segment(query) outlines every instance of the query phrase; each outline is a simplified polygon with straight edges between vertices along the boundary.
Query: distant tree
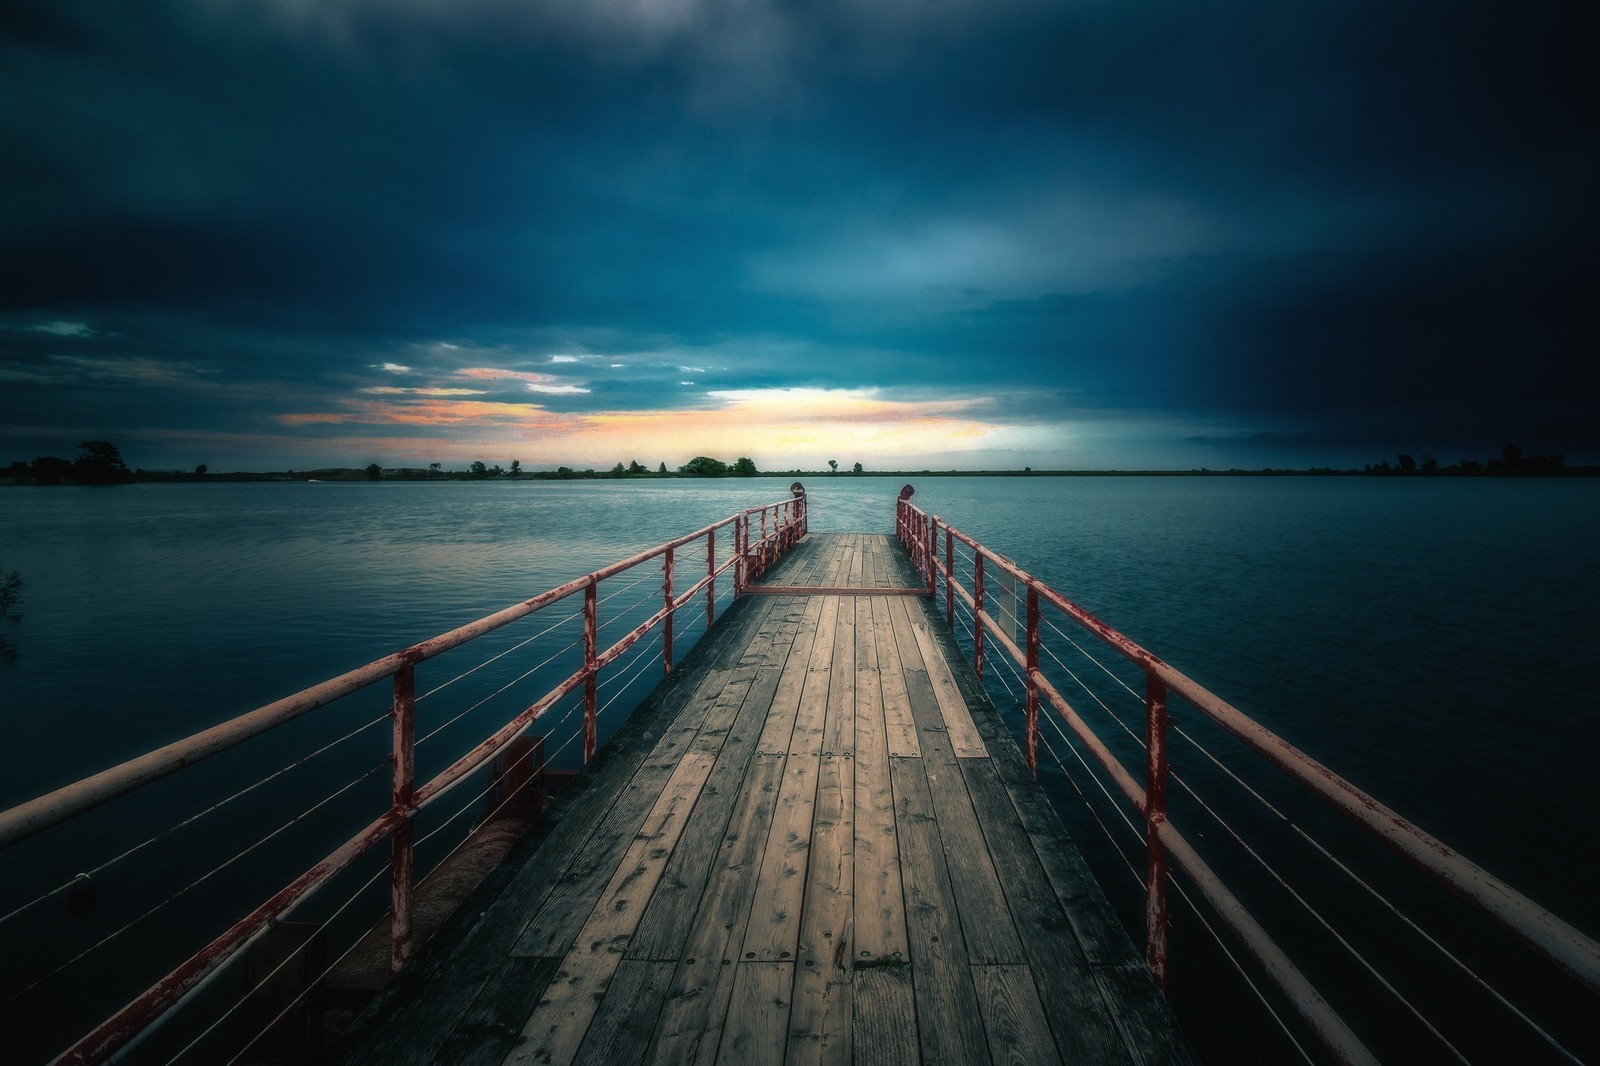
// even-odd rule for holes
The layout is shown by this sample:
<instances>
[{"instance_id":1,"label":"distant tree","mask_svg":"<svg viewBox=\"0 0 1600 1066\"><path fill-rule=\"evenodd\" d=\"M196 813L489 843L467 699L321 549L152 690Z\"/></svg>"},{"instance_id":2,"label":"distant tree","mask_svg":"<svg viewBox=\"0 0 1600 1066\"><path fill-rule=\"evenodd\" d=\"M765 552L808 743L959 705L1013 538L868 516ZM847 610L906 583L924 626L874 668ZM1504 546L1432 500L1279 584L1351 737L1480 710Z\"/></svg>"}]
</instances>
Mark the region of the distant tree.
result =
<instances>
[{"instance_id":1,"label":"distant tree","mask_svg":"<svg viewBox=\"0 0 1600 1066\"><path fill-rule=\"evenodd\" d=\"M739 476L751 476L758 473L757 467L753 460L747 457L740 457L735 463L733 467L733 473Z\"/></svg>"},{"instance_id":2,"label":"distant tree","mask_svg":"<svg viewBox=\"0 0 1600 1066\"><path fill-rule=\"evenodd\" d=\"M648 470L635 459L631 461L627 469L628 475L636 475L648 473Z\"/></svg>"},{"instance_id":3,"label":"distant tree","mask_svg":"<svg viewBox=\"0 0 1600 1066\"><path fill-rule=\"evenodd\" d=\"M666 465L664 461L660 463L658 471L659 474L667 474L668 470Z\"/></svg>"},{"instance_id":4,"label":"distant tree","mask_svg":"<svg viewBox=\"0 0 1600 1066\"><path fill-rule=\"evenodd\" d=\"M692 476L722 476L728 473L728 467L724 462L707 456L697 456L679 468L679 472Z\"/></svg>"},{"instance_id":5,"label":"distant tree","mask_svg":"<svg viewBox=\"0 0 1600 1066\"><path fill-rule=\"evenodd\" d=\"M511 463L509 473L511 477L516 478L521 477L522 473L520 460L512 460Z\"/></svg>"},{"instance_id":6,"label":"distant tree","mask_svg":"<svg viewBox=\"0 0 1600 1066\"><path fill-rule=\"evenodd\" d=\"M1440 468L1440 465L1436 457L1431 454L1425 454L1422 460L1421 467L1421 471L1425 474L1437 474Z\"/></svg>"},{"instance_id":7,"label":"distant tree","mask_svg":"<svg viewBox=\"0 0 1600 1066\"><path fill-rule=\"evenodd\" d=\"M1502 449L1502 456L1506 465L1513 466L1517 466L1522 463L1523 455L1521 446L1511 444L1505 444Z\"/></svg>"},{"instance_id":8,"label":"distant tree","mask_svg":"<svg viewBox=\"0 0 1600 1066\"><path fill-rule=\"evenodd\" d=\"M572 478L576 473L572 468L565 466L561 466L557 468L556 477L564 479Z\"/></svg>"},{"instance_id":9,"label":"distant tree","mask_svg":"<svg viewBox=\"0 0 1600 1066\"><path fill-rule=\"evenodd\" d=\"M1397 458L1399 470L1404 473L1411 473L1415 472L1417 466L1416 461L1411 455L1405 454L1400 454Z\"/></svg>"},{"instance_id":10,"label":"distant tree","mask_svg":"<svg viewBox=\"0 0 1600 1066\"><path fill-rule=\"evenodd\" d=\"M435 476L439 475L443 465L439 462L433 462L428 465L429 472Z\"/></svg>"},{"instance_id":11,"label":"distant tree","mask_svg":"<svg viewBox=\"0 0 1600 1066\"><path fill-rule=\"evenodd\" d=\"M209 468L203 463L197 465L194 470L196 476L204 476Z\"/></svg>"},{"instance_id":12,"label":"distant tree","mask_svg":"<svg viewBox=\"0 0 1600 1066\"><path fill-rule=\"evenodd\" d=\"M613 477L621 477L625 475L627 471L624 465L621 461L618 461L611 470L610 472Z\"/></svg>"},{"instance_id":13,"label":"distant tree","mask_svg":"<svg viewBox=\"0 0 1600 1066\"><path fill-rule=\"evenodd\" d=\"M863 471L863 464L859 461L853 464L853 472L860 475Z\"/></svg>"},{"instance_id":14,"label":"distant tree","mask_svg":"<svg viewBox=\"0 0 1600 1066\"><path fill-rule=\"evenodd\" d=\"M381 466L374 461L365 468L365 472L368 479L372 480L376 480L380 478L382 471Z\"/></svg>"},{"instance_id":15,"label":"distant tree","mask_svg":"<svg viewBox=\"0 0 1600 1066\"><path fill-rule=\"evenodd\" d=\"M828 460L828 464L832 473L837 473L838 462L835 458Z\"/></svg>"},{"instance_id":16,"label":"distant tree","mask_svg":"<svg viewBox=\"0 0 1600 1066\"><path fill-rule=\"evenodd\" d=\"M469 464L469 473L471 477L480 479L488 477L489 471L487 465L482 461L474 461Z\"/></svg>"},{"instance_id":17,"label":"distant tree","mask_svg":"<svg viewBox=\"0 0 1600 1066\"><path fill-rule=\"evenodd\" d=\"M117 447L107 441L80 441L81 453L71 466L71 477L81 484L112 484L131 480L131 473L126 466Z\"/></svg>"}]
</instances>

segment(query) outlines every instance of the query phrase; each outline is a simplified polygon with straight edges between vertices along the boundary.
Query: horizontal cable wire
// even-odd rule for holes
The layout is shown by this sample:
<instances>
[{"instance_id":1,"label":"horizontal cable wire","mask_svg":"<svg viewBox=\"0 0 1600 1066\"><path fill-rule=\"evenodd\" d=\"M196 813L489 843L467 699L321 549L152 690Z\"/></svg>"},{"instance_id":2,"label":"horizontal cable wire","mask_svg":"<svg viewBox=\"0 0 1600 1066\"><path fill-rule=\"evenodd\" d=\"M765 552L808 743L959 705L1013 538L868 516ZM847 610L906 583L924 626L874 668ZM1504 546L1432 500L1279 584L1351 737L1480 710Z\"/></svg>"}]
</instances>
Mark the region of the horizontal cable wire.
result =
<instances>
[{"instance_id":1,"label":"horizontal cable wire","mask_svg":"<svg viewBox=\"0 0 1600 1066\"><path fill-rule=\"evenodd\" d=\"M293 950L256 984L242 995L234 1006L220 1013L217 1019L168 1060L168 1066L187 1055L216 1030L218 1026L232 1017L235 1009L266 986L282 969L304 952L306 945L302 944ZM297 995L229 1060L229 1065L240 1062L255 1044L272 1029L313 990L317 988L343 961L360 942L360 937ZM390 870L391 863L387 861L322 923L325 929Z\"/></svg>"},{"instance_id":2,"label":"horizontal cable wire","mask_svg":"<svg viewBox=\"0 0 1600 1066\"><path fill-rule=\"evenodd\" d=\"M259 840L233 855L114 931L42 976L5 1001L0 1007L8 1007L75 964L228 867L245 857L327 804L391 764L391 758L387 755L383 760L367 771L295 816Z\"/></svg>"},{"instance_id":3,"label":"horizontal cable wire","mask_svg":"<svg viewBox=\"0 0 1600 1066\"><path fill-rule=\"evenodd\" d=\"M1576 1062L1571 1053L1501 993L1419 927L1371 885L1363 880L1219 759L1210 750L1173 719L1172 728L1235 783L1426 940L1557 1051ZM1168 771L1172 779L1313 918L1415 1018L1459 1060L1468 1061L1458 1048L1323 916L1176 771ZM1127 725L1126 721L1110 707L1046 645L1046 652L1143 750L1147 741ZM1136 699L1143 700L1132 688L1053 624L1050 626Z\"/></svg>"},{"instance_id":4,"label":"horizontal cable wire","mask_svg":"<svg viewBox=\"0 0 1600 1066\"><path fill-rule=\"evenodd\" d=\"M1174 719L1171 728L1241 788L1451 962L1556 1051L1574 1062L1578 1061L1570 1051L1491 984L1414 922L1372 885L1365 881L1208 749ZM1376 980L1458 1059L1468 1061L1463 1054L1353 946L1202 798L1177 771L1170 771L1171 778L1314 918ZM1080 678L1046 646L1047 654L1143 749L1147 743ZM1086 650L1051 624L1052 628L1142 704L1143 698Z\"/></svg>"},{"instance_id":5,"label":"horizontal cable wire","mask_svg":"<svg viewBox=\"0 0 1600 1066\"><path fill-rule=\"evenodd\" d=\"M1 925L37 905L69 889L82 878L92 878L124 859L198 821L210 814L367 730L390 717L390 712L386 711L379 716L261 779L126 850L1 917Z\"/></svg>"},{"instance_id":6,"label":"horizontal cable wire","mask_svg":"<svg viewBox=\"0 0 1600 1066\"><path fill-rule=\"evenodd\" d=\"M1293 899L1358 963L1401 1005L1459 1060L1465 1062L1466 1058L1403 993L1398 990L1317 908L1298 891L1205 800L1180 774L1169 768L1169 777L1186 793ZM1046 648L1048 654L1142 749L1148 745L1076 673L1056 656L1053 650ZM1242 781L1174 722L1173 728L1270 810L1288 823L1280 811ZM1085 656L1105 670L1092 656L1085 652ZM1120 682L1119 678L1106 669L1107 674ZM1068 638L1082 652L1082 648Z\"/></svg>"},{"instance_id":7,"label":"horizontal cable wire","mask_svg":"<svg viewBox=\"0 0 1600 1066\"><path fill-rule=\"evenodd\" d=\"M1104 672L1141 704L1144 702L1144 697L1127 684L1122 678L1097 659L1071 636L1058 628L1047 615L1043 620L1047 626L1076 649Z\"/></svg>"},{"instance_id":8,"label":"horizontal cable wire","mask_svg":"<svg viewBox=\"0 0 1600 1066\"><path fill-rule=\"evenodd\" d=\"M1314 1061L1295 1037L1285 1022L1211 924L1200 911L1182 884L1169 874L1169 882L1195 915L1286 1037L1307 1063ZM1046 734L1041 731L1041 742L1083 801L1086 809L1094 819L1135 882L1143 889L1144 879L1121 845L1055 752ZM1106 789L1079 751L1052 716L1049 720L1059 736L1100 789L1129 830L1137 836L1139 831Z\"/></svg>"},{"instance_id":9,"label":"horizontal cable wire","mask_svg":"<svg viewBox=\"0 0 1600 1066\"><path fill-rule=\"evenodd\" d=\"M420 702L512 653L545 636L564 625L580 620L582 616L581 612L573 611L538 633L532 635L507 648L493 656L443 682L427 692L417 696L415 702Z\"/></svg>"},{"instance_id":10,"label":"horizontal cable wire","mask_svg":"<svg viewBox=\"0 0 1600 1066\"><path fill-rule=\"evenodd\" d=\"M619 698L652 666L663 659L663 653L658 649L630 675L620 689L613 693L607 701L597 709L596 714L597 718L602 714ZM649 650L648 645L640 651L628 665L630 667L639 662L640 658Z\"/></svg>"},{"instance_id":11,"label":"horizontal cable wire","mask_svg":"<svg viewBox=\"0 0 1600 1066\"><path fill-rule=\"evenodd\" d=\"M1039 741L1047 753L1081 800L1085 809L1093 819L1114 851L1123 862L1136 884L1143 888L1143 880L1116 837L1094 806L1071 772L1056 753L1047 736L1041 732ZM1071 748L1070 740L1067 747Z\"/></svg>"},{"instance_id":12,"label":"horizontal cable wire","mask_svg":"<svg viewBox=\"0 0 1600 1066\"><path fill-rule=\"evenodd\" d=\"M581 635L563 647L550 654L547 658L510 680L500 687L434 728L415 741L415 745L421 745L461 719L506 692L511 688L549 665L561 656L576 648L583 639Z\"/></svg>"},{"instance_id":13,"label":"horizontal cable wire","mask_svg":"<svg viewBox=\"0 0 1600 1066\"><path fill-rule=\"evenodd\" d=\"M1242 963L1235 956L1218 932L1207 919L1181 883L1169 874L1168 883L1173 887L1195 917L1211 936L1219 948L1257 998L1283 1034L1305 1062L1314 1066L1315 1060L1296 1038L1286 1022L1271 1004L1262 991L1250 977Z\"/></svg>"},{"instance_id":14,"label":"horizontal cable wire","mask_svg":"<svg viewBox=\"0 0 1600 1066\"><path fill-rule=\"evenodd\" d=\"M596 630L597 634L616 624L631 621L642 606L648 603L658 604L664 606L665 585L659 585L654 588L646 590L644 594L621 610L612 612L610 616L602 621L597 619ZM597 608L603 603L608 601L597 601ZM655 614L652 610L649 614Z\"/></svg>"}]
</instances>

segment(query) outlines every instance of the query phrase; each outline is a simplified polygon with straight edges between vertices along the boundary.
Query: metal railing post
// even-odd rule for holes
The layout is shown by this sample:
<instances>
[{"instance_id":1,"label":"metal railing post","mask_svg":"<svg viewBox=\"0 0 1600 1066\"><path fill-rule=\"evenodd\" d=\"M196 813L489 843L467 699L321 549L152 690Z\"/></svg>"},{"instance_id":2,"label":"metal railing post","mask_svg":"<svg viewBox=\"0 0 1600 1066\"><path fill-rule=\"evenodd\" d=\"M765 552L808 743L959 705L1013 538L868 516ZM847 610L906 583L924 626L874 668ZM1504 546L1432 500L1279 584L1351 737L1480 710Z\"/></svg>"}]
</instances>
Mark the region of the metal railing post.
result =
<instances>
[{"instance_id":1,"label":"metal railing post","mask_svg":"<svg viewBox=\"0 0 1600 1066\"><path fill-rule=\"evenodd\" d=\"M938 519L930 515L928 521L928 534L926 580L926 587L930 595L934 594L935 584L935 573L938 559L937 544Z\"/></svg>"},{"instance_id":2,"label":"metal railing post","mask_svg":"<svg viewBox=\"0 0 1600 1066\"><path fill-rule=\"evenodd\" d=\"M597 582L591 581L585 586L584 613L584 626L585 668L587 672L584 687L584 760L585 764L593 758L597 744L596 708L597 704Z\"/></svg>"},{"instance_id":3,"label":"metal railing post","mask_svg":"<svg viewBox=\"0 0 1600 1066\"><path fill-rule=\"evenodd\" d=\"M744 519L743 515L736 515L734 519L733 528L735 559L733 569L736 596L743 594L747 582L744 573L746 560L745 556Z\"/></svg>"},{"instance_id":4,"label":"metal railing post","mask_svg":"<svg viewBox=\"0 0 1600 1066\"><path fill-rule=\"evenodd\" d=\"M664 554L664 605L667 612L663 620L663 676L671 674L673 666L673 639L675 612L673 608L674 588L673 576L674 550L669 547Z\"/></svg>"},{"instance_id":5,"label":"metal railing post","mask_svg":"<svg viewBox=\"0 0 1600 1066\"><path fill-rule=\"evenodd\" d=\"M983 677L984 645L983 637L984 629L982 616L984 608L983 565L982 551L974 550L974 606L973 610L974 664L975 673L980 679Z\"/></svg>"},{"instance_id":6,"label":"metal railing post","mask_svg":"<svg viewBox=\"0 0 1600 1066\"><path fill-rule=\"evenodd\" d=\"M392 713L393 757L392 801L395 811L405 812L406 817L395 829L391 838L391 972L399 972L410 954L412 927L412 901L414 818L412 807L414 788L414 714L415 692L414 665L406 662L394 675Z\"/></svg>"},{"instance_id":7,"label":"metal railing post","mask_svg":"<svg viewBox=\"0 0 1600 1066\"><path fill-rule=\"evenodd\" d=\"M1026 756L1029 769L1037 776L1038 771L1037 758L1039 689L1038 684L1039 656L1039 598L1036 584L1030 579L1027 584L1026 611Z\"/></svg>"},{"instance_id":8,"label":"metal railing post","mask_svg":"<svg viewBox=\"0 0 1600 1066\"><path fill-rule=\"evenodd\" d=\"M714 621L715 581L716 562L715 557L715 530L711 529L707 535L707 566L708 582L706 590L706 622L708 632Z\"/></svg>"},{"instance_id":9,"label":"metal railing post","mask_svg":"<svg viewBox=\"0 0 1600 1066\"><path fill-rule=\"evenodd\" d=\"M955 631L954 609L954 537L952 528L947 523L945 532L946 540L945 555L946 577L946 585L947 625L953 635Z\"/></svg>"},{"instance_id":10,"label":"metal railing post","mask_svg":"<svg viewBox=\"0 0 1600 1066\"><path fill-rule=\"evenodd\" d=\"M931 574L933 563L933 545L932 540L934 525L932 515L925 515L921 528L923 569L925 580L931 580Z\"/></svg>"},{"instance_id":11,"label":"metal railing post","mask_svg":"<svg viewBox=\"0 0 1600 1066\"><path fill-rule=\"evenodd\" d=\"M1147 850L1146 919L1146 962L1158 987L1165 991L1167 948L1166 935L1167 913L1167 851L1160 839L1160 829L1166 821L1166 785L1168 773L1167 737L1168 719L1166 685L1152 672L1146 672L1147 734L1146 817Z\"/></svg>"}]
</instances>

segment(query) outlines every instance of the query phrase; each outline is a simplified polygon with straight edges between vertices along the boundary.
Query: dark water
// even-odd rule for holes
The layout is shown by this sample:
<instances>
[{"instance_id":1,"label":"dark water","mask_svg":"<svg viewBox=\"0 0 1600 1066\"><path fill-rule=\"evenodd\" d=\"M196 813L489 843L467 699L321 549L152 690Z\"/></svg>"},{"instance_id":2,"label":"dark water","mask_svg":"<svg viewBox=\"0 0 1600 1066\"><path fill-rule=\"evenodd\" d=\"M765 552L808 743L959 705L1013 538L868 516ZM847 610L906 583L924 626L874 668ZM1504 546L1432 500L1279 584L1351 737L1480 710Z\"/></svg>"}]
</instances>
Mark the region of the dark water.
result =
<instances>
[{"instance_id":1,"label":"dark water","mask_svg":"<svg viewBox=\"0 0 1600 1066\"><path fill-rule=\"evenodd\" d=\"M925 478L915 501L1008 556L1274 730L1592 935L1600 931L1600 906L1591 885L1598 805L1589 778L1600 727L1591 687L1600 597L1600 483L1589 481L1412 481L1347 479ZM19 570L25 582L20 624L3 623L6 665L0 667L0 806L9 805L459 624L733 511L786 496L787 479L748 482L279 484L23 489L0 492L0 568ZM891 531L897 481L833 477L812 484L812 529ZM38 849L20 858L69 872L76 859ZM137 830L114 820L93 831L115 835Z\"/></svg>"}]
</instances>

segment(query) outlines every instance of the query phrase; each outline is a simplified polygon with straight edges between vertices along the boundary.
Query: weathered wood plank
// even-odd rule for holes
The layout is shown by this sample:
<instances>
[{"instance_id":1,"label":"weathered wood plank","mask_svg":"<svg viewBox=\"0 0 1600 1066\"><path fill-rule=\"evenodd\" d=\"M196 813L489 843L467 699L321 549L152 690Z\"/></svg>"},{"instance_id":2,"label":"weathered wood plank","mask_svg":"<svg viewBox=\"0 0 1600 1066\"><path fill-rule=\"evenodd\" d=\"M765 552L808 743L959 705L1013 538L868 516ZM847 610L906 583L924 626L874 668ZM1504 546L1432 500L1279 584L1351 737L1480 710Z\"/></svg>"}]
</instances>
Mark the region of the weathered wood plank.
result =
<instances>
[{"instance_id":1,"label":"weathered wood plank","mask_svg":"<svg viewBox=\"0 0 1600 1066\"><path fill-rule=\"evenodd\" d=\"M988 1056L956 902L948 876L934 811L923 769L924 759L893 759L891 766L905 895L905 905L920 1039L924 1058L974 1063Z\"/></svg>"},{"instance_id":2,"label":"weathered wood plank","mask_svg":"<svg viewBox=\"0 0 1600 1066\"><path fill-rule=\"evenodd\" d=\"M677 672L660 685L618 731L547 815L547 821L528 835L406 969L370 1006L353 1034L349 1062L384 1064L429 1062L474 1001L553 888L554 871L565 867L581 852L613 806L619 793L668 733L683 702L707 690L702 668L724 655L738 655L770 614L772 604L748 599L734 605L718 626L692 649ZM410 1008L425 996L427 1008Z\"/></svg>"},{"instance_id":3,"label":"weathered wood plank","mask_svg":"<svg viewBox=\"0 0 1600 1066\"><path fill-rule=\"evenodd\" d=\"M820 751L837 754L850 753L854 748L855 694L857 675L858 630L857 619L860 601L853 597L837 598L837 615L834 640L834 656L830 672L822 734L820 738Z\"/></svg>"},{"instance_id":4,"label":"weathered wood plank","mask_svg":"<svg viewBox=\"0 0 1600 1066\"><path fill-rule=\"evenodd\" d=\"M808 597L805 602L804 616L797 642L806 645L807 655L790 654L775 692L768 716L757 742L758 752L789 752L807 690L819 685L825 694L827 683L826 674L831 664L833 635L836 622L836 611L827 610L826 597ZM820 680L813 680L813 674L822 674ZM818 699L813 691L811 698L814 704Z\"/></svg>"},{"instance_id":5,"label":"weathered wood plank","mask_svg":"<svg viewBox=\"0 0 1600 1066\"><path fill-rule=\"evenodd\" d=\"M794 972L793 962L741 962L733 967L735 974L727 1020L724 1026L717 1062L737 1066L747 1066L758 1063L782 1063L787 1043Z\"/></svg>"},{"instance_id":6,"label":"weathered wood plank","mask_svg":"<svg viewBox=\"0 0 1600 1066\"><path fill-rule=\"evenodd\" d=\"M1069 1061L1106 1062L1125 1061L1127 1053L1109 1015L1114 1004L1108 1003L1072 930L1073 925L1040 865L1035 846L1019 823L1016 811L994 766L986 760L963 760L960 766L1002 884L1059 1050ZM1115 921L1107 911L1103 920Z\"/></svg>"},{"instance_id":7,"label":"weathered wood plank","mask_svg":"<svg viewBox=\"0 0 1600 1066\"><path fill-rule=\"evenodd\" d=\"M1110 1017L1122 1034L1125 1046L1131 1053L1133 1061L1147 1066L1195 1064L1198 1060L1174 1022L1168 1006L1142 961L1132 963L1094 967L1094 974L1108 1002L1115 1005Z\"/></svg>"},{"instance_id":8,"label":"weathered wood plank","mask_svg":"<svg viewBox=\"0 0 1600 1066\"><path fill-rule=\"evenodd\" d=\"M492 978L484 983L478 996L439 1051L438 1060L466 1066L498 1066L518 1038L526 1021L562 961L555 958L507 958Z\"/></svg>"},{"instance_id":9,"label":"weathered wood plank","mask_svg":"<svg viewBox=\"0 0 1600 1066\"><path fill-rule=\"evenodd\" d=\"M746 698L744 711L717 758L717 763L661 881L647 907L626 953L628 958L678 960L729 826L760 731L779 703L790 698L782 692L786 678L803 679L814 633L805 623L801 604L790 604L780 632L769 646L761 676ZM797 694L799 681L793 683Z\"/></svg>"},{"instance_id":10,"label":"weathered wood plank","mask_svg":"<svg viewBox=\"0 0 1600 1066\"><path fill-rule=\"evenodd\" d=\"M580 1066L611 1066L642 1061L646 1055L655 1027L660 1006L665 1000L675 966L675 962L624 958L619 964L574 1062Z\"/></svg>"},{"instance_id":11,"label":"weathered wood plank","mask_svg":"<svg viewBox=\"0 0 1600 1066\"><path fill-rule=\"evenodd\" d=\"M857 968L854 975L853 1050L854 1062L863 1066L915 1066L922 1061L923 1042L920 1037L912 977L908 965ZM937 1061L961 1062L952 1056Z\"/></svg>"},{"instance_id":12,"label":"weathered wood plank","mask_svg":"<svg viewBox=\"0 0 1600 1066\"><path fill-rule=\"evenodd\" d=\"M947 729L924 662L922 651L915 638L910 625L911 611L921 612L920 606L901 600L886 600L885 604L906 691L906 704L915 725L924 756L940 751L952 751Z\"/></svg>"},{"instance_id":13,"label":"weathered wood plank","mask_svg":"<svg viewBox=\"0 0 1600 1066\"><path fill-rule=\"evenodd\" d=\"M805 575L824 562L829 551L824 542L815 537L808 536L802 538L793 549L780 560L765 576L765 580L786 583L806 583Z\"/></svg>"},{"instance_id":14,"label":"weathered wood plank","mask_svg":"<svg viewBox=\"0 0 1600 1066\"><path fill-rule=\"evenodd\" d=\"M776 809L758 873L750 915L739 956L741 960L766 961L792 961L796 954L804 896L821 755L807 753L788 756Z\"/></svg>"},{"instance_id":15,"label":"weathered wood plank","mask_svg":"<svg viewBox=\"0 0 1600 1066\"><path fill-rule=\"evenodd\" d=\"M755 887L753 874L759 867L774 814L787 756L759 753L754 756L712 876L695 917L652 1041L652 1055L662 1062L708 1062L714 1059L732 988L735 948L743 940Z\"/></svg>"},{"instance_id":16,"label":"weathered wood plank","mask_svg":"<svg viewBox=\"0 0 1600 1066\"><path fill-rule=\"evenodd\" d=\"M993 1063L1030 1066L1062 1060L1046 1023L1030 969L1021 965L973 966L973 978ZM1073 1062L1090 1061L1082 1059L1067 1059Z\"/></svg>"},{"instance_id":17,"label":"weathered wood plank","mask_svg":"<svg viewBox=\"0 0 1600 1066\"><path fill-rule=\"evenodd\" d=\"M851 956L854 877L854 846L855 760L845 755L823 755L819 762L816 796L796 958L803 969L825 972L844 971L850 966Z\"/></svg>"},{"instance_id":18,"label":"weathered wood plank","mask_svg":"<svg viewBox=\"0 0 1600 1066\"><path fill-rule=\"evenodd\" d=\"M1142 959L1134 945L1116 919L1102 889L1088 869L1073 840L1028 769L1017 746L971 670L965 667L956 673L956 679L991 757L991 762L1015 810L1015 819L1025 832L1050 885L1058 897L1088 960L1093 964L1120 965ZM953 654L954 642L947 631L936 631L949 660Z\"/></svg>"},{"instance_id":19,"label":"weathered wood plank","mask_svg":"<svg viewBox=\"0 0 1600 1066\"><path fill-rule=\"evenodd\" d=\"M852 1061L854 983L848 960L844 959L843 969L807 967L803 959L796 967L785 1064L789 1066L844 1066Z\"/></svg>"},{"instance_id":20,"label":"weathered wood plank","mask_svg":"<svg viewBox=\"0 0 1600 1066\"><path fill-rule=\"evenodd\" d=\"M658 747L621 790L606 818L599 824L579 854L564 867L546 870L553 886L512 952L531 957L565 955L593 908L595 900L616 869L621 857L637 836L644 817L679 766L687 748L682 743L691 724L697 730L689 742L701 757L709 756L699 739L699 727L711 717L713 708L726 704L742 705L765 654L746 654L702 717L686 712ZM721 726L717 741L718 745L728 726Z\"/></svg>"},{"instance_id":21,"label":"weathered wood plank","mask_svg":"<svg viewBox=\"0 0 1600 1066\"><path fill-rule=\"evenodd\" d=\"M1070 1059L1074 1045L1084 1045L1086 1056L1115 1061L1142 1058L1150 1048L1151 1061L1192 1062L1193 1056L1155 987L1134 944L1120 924L1061 821L1028 771L1017 747L970 669L963 665L953 672L992 759L960 762L975 803L984 805L981 821L986 833L1010 838L993 844L993 855L1021 865L1006 885L1026 945L1033 946L1038 939L1029 935L1030 919L1022 916L1028 899L1036 897L1019 886L1041 884L1031 865L1036 863L1087 963L1097 989L1085 988L1085 972L1075 965L1055 973L1032 958L1034 974L1060 1047ZM960 663L952 637L940 626L931 629L951 662ZM1106 1031L1114 1026L1120 1034L1120 1049L1112 1050ZM1027 840L1026 848L1015 835L1020 831Z\"/></svg>"},{"instance_id":22,"label":"weathered wood plank","mask_svg":"<svg viewBox=\"0 0 1600 1066\"><path fill-rule=\"evenodd\" d=\"M716 759L705 753L690 753L684 757L578 934L576 946L567 956L522 1030L524 1040L508 1053L507 1063L568 1062L574 1057L641 915Z\"/></svg>"},{"instance_id":23,"label":"weathered wood plank","mask_svg":"<svg viewBox=\"0 0 1600 1066\"><path fill-rule=\"evenodd\" d=\"M908 702L925 743L922 764L969 957L973 963L1020 963L1025 959L990 855L955 754L947 740L921 650L917 648L910 617L903 612L904 604L892 604L898 648L906 663L905 674Z\"/></svg>"},{"instance_id":24,"label":"weathered wood plank","mask_svg":"<svg viewBox=\"0 0 1600 1066\"><path fill-rule=\"evenodd\" d=\"M908 611L908 620L944 721L952 750L957 757L987 757L988 753L960 691L947 661L931 635L926 618L918 611Z\"/></svg>"},{"instance_id":25,"label":"weathered wood plank","mask_svg":"<svg viewBox=\"0 0 1600 1066\"><path fill-rule=\"evenodd\" d=\"M906 958L908 953L893 794L883 718L858 715L856 735L853 856L855 901L853 959Z\"/></svg>"},{"instance_id":26,"label":"weathered wood plank","mask_svg":"<svg viewBox=\"0 0 1600 1066\"><path fill-rule=\"evenodd\" d=\"M817 597L821 612L817 633L795 717L793 729L784 746L770 749L763 746L762 750L786 750L792 754L820 754L823 749L823 739L828 711L829 695L840 642L839 626L843 617L840 597Z\"/></svg>"},{"instance_id":27,"label":"weathered wood plank","mask_svg":"<svg viewBox=\"0 0 1600 1066\"><path fill-rule=\"evenodd\" d=\"M970 960L974 963L1020 963L1026 958L987 843L961 773L954 765L941 765L941 760L929 758L922 761L952 888Z\"/></svg>"},{"instance_id":28,"label":"weathered wood plank","mask_svg":"<svg viewBox=\"0 0 1600 1066\"><path fill-rule=\"evenodd\" d=\"M891 598L885 597L871 600L873 639L872 644L882 691L882 713L890 757L919 757L922 751L906 687L904 667L894 635Z\"/></svg>"}]
</instances>

